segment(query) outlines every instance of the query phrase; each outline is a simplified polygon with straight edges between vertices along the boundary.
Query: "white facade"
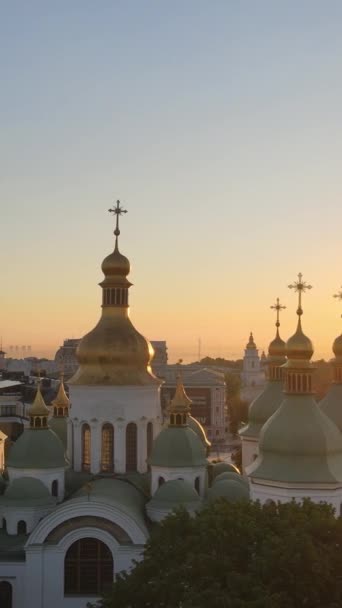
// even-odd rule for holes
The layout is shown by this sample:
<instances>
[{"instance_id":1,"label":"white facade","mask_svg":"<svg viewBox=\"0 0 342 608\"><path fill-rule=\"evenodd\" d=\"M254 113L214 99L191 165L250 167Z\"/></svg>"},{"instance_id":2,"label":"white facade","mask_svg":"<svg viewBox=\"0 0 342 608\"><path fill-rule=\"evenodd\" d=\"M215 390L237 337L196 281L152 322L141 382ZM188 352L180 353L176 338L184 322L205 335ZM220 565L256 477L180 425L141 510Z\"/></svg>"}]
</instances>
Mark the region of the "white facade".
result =
<instances>
[{"instance_id":1,"label":"white facade","mask_svg":"<svg viewBox=\"0 0 342 608\"><path fill-rule=\"evenodd\" d=\"M104 424L112 424L114 428L114 472L121 473L126 473L126 428L129 423L135 423L137 427L137 472L144 473L148 470L147 459L147 427L149 422L153 424L153 438L157 436L161 428L161 412L159 386L155 385L141 386L86 386L70 385L70 399L72 403L71 416L73 449L69 451L72 456L73 469L77 472L82 470L82 428L84 424L89 424L91 432L91 455L90 472L97 475L101 470L101 452L102 430Z\"/></svg>"},{"instance_id":2,"label":"white facade","mask_svg":"<svg viewBox=\"0 0 342 608\"><path fill-rule=\"evenodd\" d=\"M248 437L241 436L242 456L242 470L244 474L248 466L253 463L256 459L259 453L259 443L258 438Z\"/></svg>"},{"instance_id":3,"label":"white facade","mask_svg":"<svg viewBox=\"0 0 342 608\"><path fill-rule=\"evenodd\" d=\"M57 482L57 486L58 490L57 495L57 501L60 502L64 499L65 485L65 468L46 468L39 469L25 468L17 468L8 466L8 473L10 482L26 477L38 479L43 483L52 495L52 486L54 482ZM44 458L44 454L42 454L42 459Z\"/></svg>"},{"instance_id":4,"label":"white facade","mask_svg":"<svg viewBox=\"0 0 342 608\"><path fill-rule=\"evenodd\" d=\"M307 485L303 484L286 484L279 482L268 482L256 482L250 479L251 500L258 500L263 504L270 501L285 503L294 500L299 503L305 498L310 498L314 503L326 502L330 504L334 507L337 516L341 515L342 503L342 486L339 484L314 484L312 483Z\"/></svg>"}]
</instances>

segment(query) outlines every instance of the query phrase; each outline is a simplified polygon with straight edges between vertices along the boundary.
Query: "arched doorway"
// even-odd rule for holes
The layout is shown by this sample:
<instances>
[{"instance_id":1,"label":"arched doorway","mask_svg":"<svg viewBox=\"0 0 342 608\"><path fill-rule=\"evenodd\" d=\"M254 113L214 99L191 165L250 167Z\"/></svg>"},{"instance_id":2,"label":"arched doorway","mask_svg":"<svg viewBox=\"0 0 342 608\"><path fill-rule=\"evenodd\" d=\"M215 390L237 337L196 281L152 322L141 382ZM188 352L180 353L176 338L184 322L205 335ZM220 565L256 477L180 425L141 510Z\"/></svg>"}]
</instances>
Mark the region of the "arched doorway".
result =
<instances>
[{"instance_id":1,"label":"arched doorway","mask_svg":"<svg viewBox=\"0 0 342 608\"><path fill-rule=\"evenodd\" d=\"M12 595L13 597L12 585L7 581L0 581L0 604L1 608L12 608Z\"/></svg>"},{"instance_id":2,"label":"arched doorway","mask_svg":"<svg viewBox=\"0 0 342 608\"><path fill-rule=\"evenodd\" d=\"M64 591L65 595L100 595L109 588L113 581L113 576L114 570L112 553L105 543L97 539L91 538L83 538L73 543L69 548L65 556L64 569Z\"/></svg>"}]
</instances>

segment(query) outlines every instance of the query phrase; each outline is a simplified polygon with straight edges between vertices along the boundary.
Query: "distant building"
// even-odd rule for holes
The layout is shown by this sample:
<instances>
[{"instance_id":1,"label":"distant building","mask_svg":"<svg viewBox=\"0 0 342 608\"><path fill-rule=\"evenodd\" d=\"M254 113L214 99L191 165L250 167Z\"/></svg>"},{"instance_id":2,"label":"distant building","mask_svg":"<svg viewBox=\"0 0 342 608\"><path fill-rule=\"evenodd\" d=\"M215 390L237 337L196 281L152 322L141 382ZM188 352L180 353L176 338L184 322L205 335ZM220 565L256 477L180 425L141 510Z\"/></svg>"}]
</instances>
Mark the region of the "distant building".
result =
<instances>
[{"instance_id":1,"label":"distant building","mask_svg":"<svg viewBox=\"0 0 342 608\"><path fill-rule=\"evenodd\" d=\"M55 355L55 362L58 369L63 369L66 376L72 375L76 372L78 368L78 364L76 356L76 350L80 342L80 339L76 339L65 339L62 346L58 349Z\"/></svg>"},{"instance_id":2,"label":"distant building","mask_svg":"<svg viewBox=\"0 0 342 608\"><path fill-rule=\"evenodd\" d=\"M226 386L223 374L208 368L196 366L182 366L182 373L185 390L192 402L191 409L192 416L197 419L204 428L207 434L208 438L212 443L224 441L227 435L228 429L228 424L226 400ZM165 382L161 389L162 406L164 411L167 405L174 395L176 388L176 378L179 365L168 365L163 370L163 378Z\"/></svg>"},{"instance_id":3,"label":"distant building","mask_svg":"<svg viewBox=\"0 0 342 608\"><path fill-rule=\"evenodd\" d=\"M160 367L167 365L168 359L167 346L166 341L151 341L151 343L155 353L153 358L151 364L153 370L159 371Z\"/></svg>"},{"instance_id":4,"label":"distant building","mask_svg":"<svg viewBox=\"0 0 342 608\"><path fill-rule=\"evenodd\" d=\"M243 361L243 368L241 376L242 384L241 393L241 397L243 400L250 401L256 397L261 391L265 384L265 379L264 362L260 359L258 350L256 346L252 332L250 332L249 340L246 346Z\"/></svg>"}]
</instances>

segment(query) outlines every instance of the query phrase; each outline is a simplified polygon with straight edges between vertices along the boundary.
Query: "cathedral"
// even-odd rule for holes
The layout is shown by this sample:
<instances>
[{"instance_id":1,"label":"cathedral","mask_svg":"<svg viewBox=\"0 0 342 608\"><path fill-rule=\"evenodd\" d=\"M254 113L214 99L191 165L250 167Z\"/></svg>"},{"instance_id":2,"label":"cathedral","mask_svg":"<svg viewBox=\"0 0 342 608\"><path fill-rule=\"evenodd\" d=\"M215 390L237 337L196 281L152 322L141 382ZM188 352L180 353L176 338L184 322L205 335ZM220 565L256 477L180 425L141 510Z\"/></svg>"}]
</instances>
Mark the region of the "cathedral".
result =
<instances>
[{"instance_id":1,"label":"cathedral","mask_svg":"<svg viewBox=\"0 0 342 608\"><path fill-rule=\"evenodd\" d=\"M111 210L116 218L114 250L102 262L102 311L97 325L81 339L77 349L78 368L68 382L69 395L65 389L63 374L51 410L46 405L39 385L29 413L29 424L10 449L5 464L6 477L0 479L0 608L23 608L28 605L41 608L86 608L88 602L95 602L110 585L120 571L129 570L134 560L140 560L152 527L181 505L192 514L220 496L228 501L253 500L282 502L309 497L315 502L327 501L340 515L342 500L342 334L334 342L334 381L322 402L318 404L314 398L312 354L314 345L302 330L302 296L310 286L303 282L301 273L292 287L298 295L297 324L294 334L285 342L280 336L279 312L284 308L279 302L273 307L277 312L276 334L269 346L267 361L267 381L262 391L250 405L248 424L240 431L242 446L242 474L227 462L209 463L208 457L209 442L202 426L191 415L191 401L185 392L182 376L178 374L176 390L165 415L161 408L160 392L162 381L152 374L150 364L154 349L134 327L129 316L130 262L119 250L119 219L124 211L118 202ZM245 375L255 383L260 376L258 353L251 333L246 349ZM0 464L4 457L5 436L0 433Z\"/></svg>"},{"instance_id":2,"label":"cathedral","mask_svg":"<svg viewBox=\"0 0 342 608\"><path fill-rule=\"evenodd\" d=\"M6 461L6 479L0 479L0 608L25 608L28 604L37 608L86 608L88 602L94 602L110 586L118 572L129 569L133 561L140 559L152 526L182 504L192 514L206 502L223 495L227 500L249 499L249 483L232 464L224 463L210 464L207 459L209 443L203 428L191 415L191 402L185 392L181 376L177 380L177 388L164 420L161 405L160 390L162 381L153 375L150 365L153 350L149 342L134 327L129 317L130 262L119 250L119 218L124 211L118 202L112 211L116 219L114 250L102 262L102 308L99 322L80 342L77 349L78 369L68 382L70 392L67 396L62 375L52 413L45 403L39 385L33 402L28 412L29 424L10 449ZM4 453L4 437L0 437L0 463Z\"/></svg>"}]
</instances>

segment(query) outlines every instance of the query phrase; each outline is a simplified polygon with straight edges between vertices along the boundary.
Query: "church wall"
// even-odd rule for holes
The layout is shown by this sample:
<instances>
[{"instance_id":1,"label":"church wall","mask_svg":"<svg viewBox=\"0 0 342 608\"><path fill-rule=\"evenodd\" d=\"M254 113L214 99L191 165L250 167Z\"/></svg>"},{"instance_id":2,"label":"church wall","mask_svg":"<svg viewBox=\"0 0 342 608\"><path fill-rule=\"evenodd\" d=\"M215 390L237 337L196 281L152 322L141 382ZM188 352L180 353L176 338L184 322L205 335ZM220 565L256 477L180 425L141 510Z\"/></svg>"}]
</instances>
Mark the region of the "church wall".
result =
<instances>
[{"instance_id":1,"label":"church wall","mask_svg":"<svg viewBox=\"0 0 342 608\"><path fill-rule=\"evenodd\" d=\"M82 467L81 457L82 449L82 425L87 422L91 429L91 472L96 475L101 469L101 435L103 423L111 423L114 427L114 470L122 473L126 471L126 426L131 422L137 423L137 440L138 446L137 451L138 459L137 468L139 472L147 472L147 425L150 420L153 424L154 438L159 434L161 427L161 412L159 387L155 386L144 387L140 386L135 387L74 386L70 386L70 395L72 402L71 418L73 426L73 455L74 469L79 472Z\"/></svg>"},{"instance_id":2,"label":"church wall","mask_svg":"<svg viewBox=\"0 0 342 608\"><path fill-rule=\"evenodd\" d=\"M13 608L26 608L30 605L25 597L25 586L24 582L25 576L25 562L16 562L10 561L8 562L0 562L0 581L6 581L12 585L13 601Z\"/></svg>"},{"instance_id":3,"label":"church wall","mask_svg":"<svg viewBox=\"0 0 342 608\"><path fill-rule=\"evenodd\" d=\"M241 437L242 449L242 469L244 474L248 466L254 462L255 458L258 454L259 450L258 449L258 439Z\"/></svg>"},{"instance_id":4,"label":"church wall","mask_svg":"<svg viewBox=\"0 0 342 608\"><path fill-rule=\"evenodd\" d=\"M207 487L207 467L174 467L170 468L154 466L152 468L151 493L153 496L159 487L161 477L165 482L180 479L187 481L195 488L195 481L198 476L200 479L200 496L204 497Z\"/></svg>"},{"instance_id":5,"label":"church wall","mask_svg":"<svg viewBox=\"0 0 342 608\"><path fill-rule=\"evenodd\" d=\"M312 483L310 487L294 488L284 486L280 487L266 484L264 485L255 483L250 481L251 500L259 500L263 504L270 500L283 503L289 502L293 499L300 502L304 498L310 498L314 503L326 502L332 505L335 509L337 515L340 515L342 502L342 487L337 488L331 487L321 488L317 487L315 488Z\"/></svg>"},{"instance_id":6,"label":"church wall","mask_svg":"<svg viewBox=\"0 0 342 608\"><path fill-rule=\"evenodd\" d=\"M38 469L27 469L11 467L8 467L8 471L10 482L14 482L12 481L23 477L30 477L41 480L47 488L51 495L52 491L52 485L53 481L58 480L58 502L62 501L64 497L65 483L65 468L57 468L53 469L49 468L45 469L44 468ZM42 454L42 461L45 455Z\"/></svg>"}]
</instances>

